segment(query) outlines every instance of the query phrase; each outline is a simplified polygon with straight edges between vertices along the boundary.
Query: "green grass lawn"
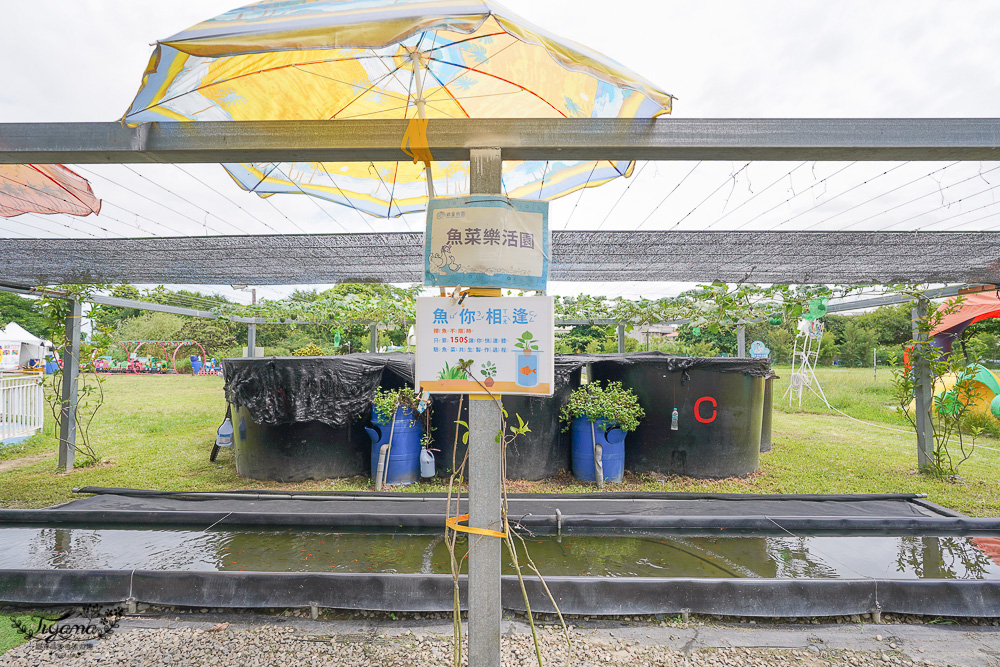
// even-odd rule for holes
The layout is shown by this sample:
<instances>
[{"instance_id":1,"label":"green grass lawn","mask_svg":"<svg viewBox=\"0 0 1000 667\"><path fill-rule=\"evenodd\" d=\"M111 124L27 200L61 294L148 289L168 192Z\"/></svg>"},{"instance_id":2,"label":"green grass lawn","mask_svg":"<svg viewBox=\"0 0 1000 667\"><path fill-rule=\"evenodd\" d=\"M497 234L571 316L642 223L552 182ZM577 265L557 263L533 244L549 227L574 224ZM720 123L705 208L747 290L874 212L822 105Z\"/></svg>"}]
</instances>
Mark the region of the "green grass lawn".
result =
<instances>
[{"instance_id":1,"label":"green grass lawn","mask_svg":"<svg viewBox=\"0 0 1000 667\"><path fill-rule=\"evenodd\" d=\"M959 484L916 473L916 440L905 419L893 409L890 372L882 368L875 383L870 369L831 369L820 369L819 379L831 404L856 420L831 412L816 397L805 395L801 408L782 397L790 375L789 369L777 369L781 378L775 383L774 450L761 456L760 471L747 478L705 481L676 477L664 482L628 475L624 484L608 486L623 490L697 491L759 493L927 493L930 500L974 516L1000 516L1000 450L1000 442L983 437L980 448L960 470L967 483ZM56 441L49 421L44 432L23 445L0 451L0 507L41 507L74 499L73 487L114 486L168 490L285 489L369 489L369 481L359 478L286 484L249 480L236 474L231 452L222 452L219 463L210 463L207 458L225 410L221 379L215 377L167 376L109 376L104 384L107 399L90 430L91 440L103 462L68 474L56 472ZM569 476L540 482L511 484L514 491L579 491L595 487L574 482ZM444 490L442 483L408 486L411 491Z\"/></svg>"},{"instance_id":2,"label":"green grass lawn","mask_svg":"<svg viewBox=\"0 0 1000 667\"><path fill-rule=\"evenodd\" d=\"M26 638L15 630L11 624L11 615L0 615L0 656L9 650L18 646L26 642ZM27 621L29 617L21 617Z\"/></svg>"}]
</instances>

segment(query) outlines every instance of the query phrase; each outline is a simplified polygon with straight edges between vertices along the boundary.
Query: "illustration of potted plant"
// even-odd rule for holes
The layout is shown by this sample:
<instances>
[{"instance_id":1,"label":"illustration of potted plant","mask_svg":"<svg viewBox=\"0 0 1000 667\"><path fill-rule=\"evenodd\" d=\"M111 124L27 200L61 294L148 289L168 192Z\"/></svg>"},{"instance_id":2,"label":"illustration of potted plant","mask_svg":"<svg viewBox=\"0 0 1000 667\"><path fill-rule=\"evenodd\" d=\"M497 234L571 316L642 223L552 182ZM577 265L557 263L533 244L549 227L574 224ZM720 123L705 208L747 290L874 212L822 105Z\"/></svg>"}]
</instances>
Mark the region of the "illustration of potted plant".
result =
<instances>
[{"instance_id":1,"label":"illustration of potted plant","mask_svg":"<svg viewBox=\"0 0 1000 667\"><path fill-rule=\"evenodd\" d=\"M497 373L497 367L492 361L485 361L481 366L481 373L484 377L483 384L487 387L492 387L494 384L494 378Z\"/></svg>"},{"instance_id":2,"label":"illustration of potted plant","mask_svg":"<svg viewBox=\"0 0 1000 667\"><path fill-rule=\"evenodd\" d=\"M458 364L451 366L446 362L443 369L439 370L438 379L439 385L444 388L449 386L454 387L462 386L467 379L467 374L466 370L468 363L460 359Z\"/></svg>"},{"instance_id":3,"label":"illustration of potted plant","mask_svg":"<svg viewBox=\"0 0 1000 667\"><path fill-rule=\"evenodd\" d=\"M515 374L518 386L531 387L538 385L538 370L540 351L531 331L525 331L515 342Z\"/></svg>"},{"instance_id":4,"label":"illustration of potted plant","mask_svg":"<svg viewBox=\"0 0 1000 667\"><path fill-rule=\"evenodd\" d=\"M627 433L635 430L646 413L631 390L623 388L621 382L609 382L605 387L597 381L582 386L571 393L567 403L560 412L560 417L565 425L562 431L571 430L573 476L582 481L621 482L624 471L624 443ZM601 478L597 476L597 460L601 461Z\"/></svg>"}]
</instances>

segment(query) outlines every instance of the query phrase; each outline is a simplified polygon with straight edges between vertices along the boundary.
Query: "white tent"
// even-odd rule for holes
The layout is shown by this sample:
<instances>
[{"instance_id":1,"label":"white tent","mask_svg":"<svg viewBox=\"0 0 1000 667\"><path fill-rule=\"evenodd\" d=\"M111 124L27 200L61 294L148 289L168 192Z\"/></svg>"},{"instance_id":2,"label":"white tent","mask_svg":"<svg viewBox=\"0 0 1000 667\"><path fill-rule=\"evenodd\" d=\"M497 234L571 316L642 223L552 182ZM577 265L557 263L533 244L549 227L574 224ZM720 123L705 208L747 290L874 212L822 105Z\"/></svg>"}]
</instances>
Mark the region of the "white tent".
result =
<instances>
[{"instance_id":1,"label":"white tent","mask_svg":"<svg viewBox=\"0 0 1000 667\"><path fill-rule=\"evenodd\" d=\"M47 350L53 347L52 343L33 335L15 322L12 322L0 330L0 370L15 370L29 366L32 360L38 360L43 363Z\"/></svg>"}]
</instances>

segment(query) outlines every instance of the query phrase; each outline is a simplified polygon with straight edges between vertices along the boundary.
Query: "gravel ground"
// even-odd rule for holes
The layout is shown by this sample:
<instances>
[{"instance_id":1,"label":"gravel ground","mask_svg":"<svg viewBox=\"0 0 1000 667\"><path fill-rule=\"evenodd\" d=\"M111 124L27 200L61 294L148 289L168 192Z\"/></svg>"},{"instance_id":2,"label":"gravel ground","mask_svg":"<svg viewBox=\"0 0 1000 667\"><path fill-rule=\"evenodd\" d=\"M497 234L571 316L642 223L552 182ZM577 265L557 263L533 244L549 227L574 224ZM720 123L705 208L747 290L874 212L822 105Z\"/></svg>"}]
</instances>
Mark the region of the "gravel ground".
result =
<instances>
[{"instance_id":1,"label":"gravel ground","mask_svg":"<svg viewBox=\"0 0 1000 667\"><path fill-rule=\"evenodd\" d=\"M34 640L0 657L0 664L21 667L57 665L67 667L90 665L105 667L160 665L226 666L251 667L271 665L305 666L320 665L400 666L451 665L452 645L450 636L415 634L409 631L399 634L365 633L325 635L285 626L241 626L220 623L198 627L127 629L91 642ZM540 638L545 665L619 665L628 667L685 665L710 667L800 665L804 666L849 665L861 667L899 665L922 665L931 663L910 661L906 655L886 645L885 651L854 651L831 649L796 650L765 648L731 648L676 651L663 646L643 644L633 640L608 637L589 630L571 629L569 650L560 631L542 627ZM536 665L530 635L519 632L503 636L503 665Z\"/></svg>"}]
</instances>

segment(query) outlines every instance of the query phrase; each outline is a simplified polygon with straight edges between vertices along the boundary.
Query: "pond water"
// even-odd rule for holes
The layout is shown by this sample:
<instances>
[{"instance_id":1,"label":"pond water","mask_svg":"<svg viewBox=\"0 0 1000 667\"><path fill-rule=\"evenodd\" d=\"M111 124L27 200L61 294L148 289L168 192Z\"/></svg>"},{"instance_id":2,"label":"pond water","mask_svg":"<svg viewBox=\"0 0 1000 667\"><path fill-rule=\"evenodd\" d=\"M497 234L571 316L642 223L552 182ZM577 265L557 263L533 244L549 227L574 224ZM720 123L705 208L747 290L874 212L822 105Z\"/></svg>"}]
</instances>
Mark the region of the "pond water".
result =
<instances>
[{"instance_id":1,"label":"pond water","mask_svg":"<svg viewBox=\"0 0 1000 667\"><path fill-rule=\"evenodd\" d=\"M1000 580L1000 537L846 535L780 536L567 536L526 537L528 552L543 575L680 577L863 578L919 579L927 578ZM123 569L217 571L410 573L449 574L449 553L439 530L433 533L343 532L295 529L174 529L50 527L0 527L0 569ZM465 554L467 542L463 535L456 550L459 559ZM504 572L513 574L509 554L504 552Z\"/></svg>"}]
</instances>

